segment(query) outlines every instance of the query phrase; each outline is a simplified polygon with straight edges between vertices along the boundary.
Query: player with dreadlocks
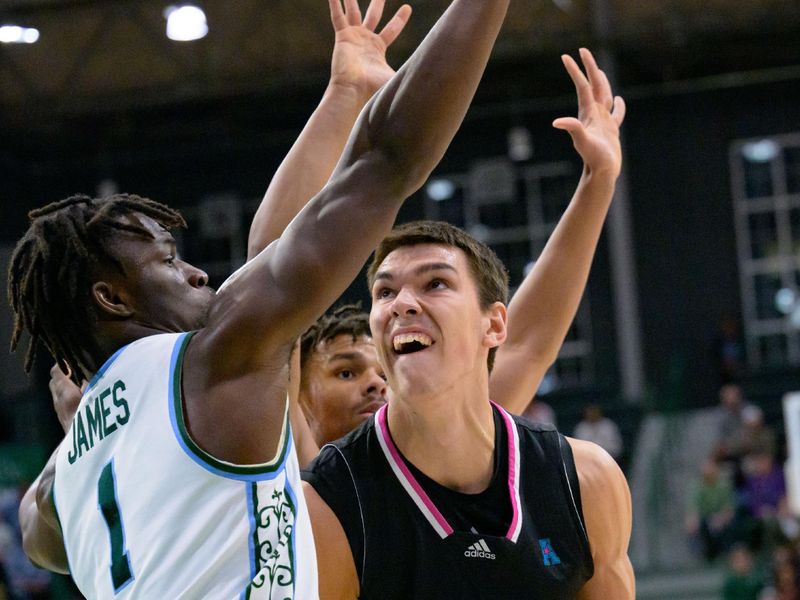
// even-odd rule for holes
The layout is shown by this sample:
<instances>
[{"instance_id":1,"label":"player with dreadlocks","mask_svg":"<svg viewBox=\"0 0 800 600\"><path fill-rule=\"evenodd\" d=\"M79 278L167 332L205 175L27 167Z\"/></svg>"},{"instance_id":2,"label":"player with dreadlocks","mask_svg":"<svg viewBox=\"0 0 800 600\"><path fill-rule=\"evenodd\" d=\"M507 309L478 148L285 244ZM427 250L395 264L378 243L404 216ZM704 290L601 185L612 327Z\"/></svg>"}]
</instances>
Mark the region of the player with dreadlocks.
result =
<instances>
[{"instance_id":1,"label":"player with dreadlocks","mask_svg":"<svg viewBox=\"0 0 800 600\"><path fill-rule=\"evenodd\" d=\"M89 380L66 436L24 499L20 512L26 550L33 560L50 569L71 572L83 594L92 597L226 598L244 594L251 598L315 598L318 591L312 538L287 416L287 363L295 340L349 284L381 237L389 230L404 199L420 187L443 154L463 118L485 66L509 1L456 0L400 71L367 103L331 179L276 240L239 270L215 295L207 286L207 275L179 258L169 228L181 222L176 215L147 201L127 198L69 200L36 214L14 257L10 292L19 323L45 344L76 381ZM77 302L87 302L83 321L62 329L65 311L57 319L43 315L63 300L56 290L73 276L67 288ZM329 0L333 21L343 28L352 23L338 0ZM67 262L84 255L78 266Z\"/></svg>"},{"instance_id":2,"label":"player with dreadlocks","mask_svg":"<svg viewBox=\"0 0 800 600\"><path fill-rule=\"evenodd\" d=\"M93 329L94 317L88 293L92 275L99 268L111 265L124 274L124 267L108 249L117 233L126 232L152 238L150 231L138 224L117 218L127 213L136 212L149 217L166 229L186 226L184 219L177 211L149 199L127 194L117 194L103 201L84 195L76 195L29 212L31 227L17 245L9 267L8 298L15 315L11 346L12 351L16 349L23 331L27 330L31 337L25 361L26 373L31 368L39 340L44 344L63 372L68 372L76 383L80 383L79 374L95 372L98 366L94 362L102 352L96 341L86 337L86 332Z\"/></svg>"}]
</instances>

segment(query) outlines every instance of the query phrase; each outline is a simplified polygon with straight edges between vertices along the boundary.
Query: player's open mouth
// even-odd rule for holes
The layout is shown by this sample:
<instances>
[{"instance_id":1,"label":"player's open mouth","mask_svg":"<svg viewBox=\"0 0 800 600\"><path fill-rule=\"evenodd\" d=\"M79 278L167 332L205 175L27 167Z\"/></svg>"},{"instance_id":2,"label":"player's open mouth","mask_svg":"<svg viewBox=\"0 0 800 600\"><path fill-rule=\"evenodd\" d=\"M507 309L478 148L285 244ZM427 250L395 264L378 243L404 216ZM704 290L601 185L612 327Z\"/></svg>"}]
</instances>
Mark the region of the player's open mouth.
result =
<instances>
[{"instance_id":1,"label":"player's open mouth","mask_svg":"<svg viewBox=\"0 0 800 600\"><path fill-rule=\"evenodd\" d=\"M393 348L396 354L408 354L420 351L431 346L434 342L430 337L422 333L411 333L399 334L393 338Z\"/></svg>"}]
</instances>

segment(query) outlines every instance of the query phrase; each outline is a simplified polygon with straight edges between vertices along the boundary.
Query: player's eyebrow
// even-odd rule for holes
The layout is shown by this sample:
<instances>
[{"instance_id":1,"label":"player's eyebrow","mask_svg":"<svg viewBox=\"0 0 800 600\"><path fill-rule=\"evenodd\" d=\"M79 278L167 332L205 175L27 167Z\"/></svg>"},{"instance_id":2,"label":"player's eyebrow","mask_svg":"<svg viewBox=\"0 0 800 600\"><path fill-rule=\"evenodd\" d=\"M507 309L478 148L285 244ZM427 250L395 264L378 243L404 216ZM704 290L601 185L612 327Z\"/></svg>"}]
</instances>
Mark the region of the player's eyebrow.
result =
<instances>
[{"instance_id":1,"label":"player's eyebrow","mask_svg":"<svg viewBox=\"0 0 800 600\"><path fill-rule=\"evenodd\" d=\"M356 352L342 352L331 355L330 362L337 360L356 360L360 358L360 354Z\"/></svg>"},{"instance_id":2,"label":"player's eyebrow","mask_svg":"<svg viewBox=\"0 0 800 600\"><path fill-rule=\"evenodd\" d=\"M431 263L426 263L417 267L414 271L414 275L421 275L431 271L442 270L448 270L457 273L456 268L451 264L444 262L433 262ZM388 269L383 271L378 271L374 277L374 281L383 280L390 281L394 279L394 275Z\"/></svg>"}]
</instances>

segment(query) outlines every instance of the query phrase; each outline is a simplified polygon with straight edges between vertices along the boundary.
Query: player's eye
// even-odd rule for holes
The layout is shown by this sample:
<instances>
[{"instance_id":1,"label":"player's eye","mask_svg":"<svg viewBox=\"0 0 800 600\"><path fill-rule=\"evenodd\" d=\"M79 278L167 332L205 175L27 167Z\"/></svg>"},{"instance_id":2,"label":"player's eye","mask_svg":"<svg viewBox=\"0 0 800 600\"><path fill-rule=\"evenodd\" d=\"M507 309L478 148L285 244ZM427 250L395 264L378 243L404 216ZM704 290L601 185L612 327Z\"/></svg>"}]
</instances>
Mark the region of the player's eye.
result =
<instances>
[{"instance_id":1,"label":"player's eye","mask_svg":"<svg viewBox=\"0 0 800 600\"><path fill-rule=\"evenodd\" d=\"M353 378L354 378L355 374L350 370L345 369L337 372L336 377L342 380L349 380Z\"/></svg>"},{"instance_id":2,"label":"player's eye","mask_svg":"<svg viewBox=\"0 0 800 600\"><path fill-rule=\"evenodd\" d=\"M173 266L176 259L175 257L170 255L165 260L165 261L168 265Z\"/></svg>"},{"instance_id":3,"label":"player's eye","mask_svg":"<svg viewBox=\"0 0 800 600\"><path fill-rule=\"evenodd\" d=\"M447 284L441 279L436 278L438 279L433 279L429 282L428 287L431 289L442 289L447 287Z\"/></svg>"},{"instance_id":4,"label":"player's eye","mask_svg":"<svg viewBox=\"0 0 800 600\"><path fill-rule=\"evenodd\" d=\"M374 296L379 299L383 299L391 297L393 293L391 289L389 288L383 287L385 288L379 288Z\"/></svg>"}]
</instances>

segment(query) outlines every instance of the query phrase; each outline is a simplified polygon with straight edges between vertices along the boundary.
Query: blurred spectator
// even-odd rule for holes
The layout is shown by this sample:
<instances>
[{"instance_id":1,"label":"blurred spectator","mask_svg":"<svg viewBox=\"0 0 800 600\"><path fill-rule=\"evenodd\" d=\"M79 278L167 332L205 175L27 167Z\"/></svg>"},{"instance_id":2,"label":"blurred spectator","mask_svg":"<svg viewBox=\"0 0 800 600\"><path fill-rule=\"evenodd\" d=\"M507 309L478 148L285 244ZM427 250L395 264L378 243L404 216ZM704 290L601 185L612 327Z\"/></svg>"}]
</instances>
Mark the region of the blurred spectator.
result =
<instances>
[{"instance_id":1,"label":"blurred spectator","mask_svg":"<svg viewBox=\"0 0 800 600\"><path fill-rule=\"evenodd\" d=\"M797 518L793 513L789 504L788 496L784 496L779 503L777 515L779 529L783 537L789 542L795 543L800 541L800 523Z\"/></svg>"},{"instance_id":2,"label":"blurred spectator","mask_svg":"<svg viewBox=\"0 0 800 600\"><path fill-rule=\"evenodd\" d=\"M729 548L733 541L733 520L736 513L736 496L730 479L720 472L719 465L713 459L705 462L701 469L701 479L694 484L691 494L686 525L688 534L699 539L703 555L708 561L712 561Z\"/></svg>"},{"instance_id":3,"label":"blurred spectator","mask_svg":"<svg viewBox=\"0 0 800 600\"><path fill-rule=\"evenodd\" d=\"M741 375L744 364L744 348L739 321L730 317L726 317L720 323L711 348L712 361L716 368L720 384L730 383L735 380Z\"/></svg>"},{"instance_id":4,"label":"blurred spectator","mask_svg":"<svg viewBox=\"0 0 800 600\"><path fill-rule=\"evenodd\" d=\"M783 469L776 464L772 454L760 452L748 455L744 468L744 501L753 516L757 518L777 517L778 508L786 494L786 487Z\"/></svg>"},{"instance_id":5,"label":"blurred spectator","mask_svg":"<svg viewBox=\"0 0 800 600\"><path fill-rule=\"evenodd\" d=\"M541 423L550 424L557 427L557 420L555 412L551 406L545 402L535 398L526 408L522 415L524 417L534 422Z\"/></svg>"},{"instance_id":6,"label":"blurred spectator","mask_svg":"<svg viewBox=\"0 0 800 600\"><path fill-rule=\"evenodd\" d=\"M772 560L772 584L768 592L763 595L761 600L798 600L800 597L800 585L798 585L798 561L797 556L793 549L790 545L782 545L775 549Z\"/></svg>"},{"instance_id":7,"label":"blurred spectator","mask_svg":"<svg viewBox=\"0 0 800 600\"><path fill-rule=\"evenodd\" d=\"M763 411L755 405L746 405L741 412L742 422L736 443L735 450L741 456L752 454L768 454L775 457L777 448L776 435L772 428L764 423Z\"/></svg>"},{"instance_id":8,"label":"blurred spectator","mask_svg":"<svg viewBox=\"0 0 800 600\"><path fill-rule=\"evenodd\" d=\"M743 393L739 385L731 383L722 386L719 391L718 424L718 432L715 453L717 459L734 462L737 469L742 453L743 426L744 428L743 413L755 407L745 401Z\"/></svg>"},{"instance_id":9,"label":"blurred spectator","mask_svg":"<svg viewBox=\"0 0 800 600\"><path fill-rule=\"evenodd\" d=\"M17 489L7 490L0 494L0 521L12 535L4 556L4 564L9 583L12 598L19 600L44 600L50 598L50 588L51 576L50 572L36 567L29 561L22 548L22 539L18 516L19 502L28 486L24 485Z\"/></svg>"},{"instance_id":10,"label":"blurred spectator","mask_svg":"<svg viewBox=\"0 0 800 600\"><path fill-rule=\"evenodd\" d=\"M729 570L724 579L722 594L722 600L759 600L759 596L764 586L763 579L756 570L751 552L745 545L736 545L731 551L728 558Z\"/></svg>"},{"instance_id":11,"label":"blurred spectator","mask_svg":"<svg viewBox=\"0 0 800 600\"><path fill-rule=\"evenodd\" d=\"M573 434L575 438L594 442L607 451L613 458L617 459L621 457L623 449L622 438L618 426L610 419L603 416L601 407L597 404L588 404L584 410L584 419L576 427Z\"/></svg>"},{"instance_id":12,"label":"blurred spectator","mask_svg":"<svg viewBox=\"0 0 800 600\"><path fill-rule=\"evenodd\" d=\"M13 533L10 527L4 523L0 523L0 600L10 600L10 584L5 565L8 551L10 550L13 544Z\"/></svg>"}]
</instances>

